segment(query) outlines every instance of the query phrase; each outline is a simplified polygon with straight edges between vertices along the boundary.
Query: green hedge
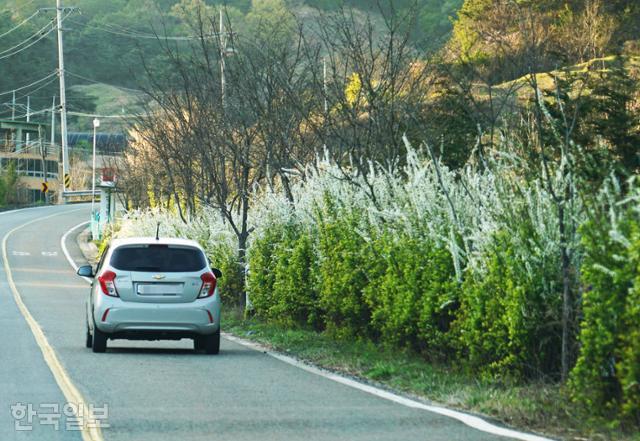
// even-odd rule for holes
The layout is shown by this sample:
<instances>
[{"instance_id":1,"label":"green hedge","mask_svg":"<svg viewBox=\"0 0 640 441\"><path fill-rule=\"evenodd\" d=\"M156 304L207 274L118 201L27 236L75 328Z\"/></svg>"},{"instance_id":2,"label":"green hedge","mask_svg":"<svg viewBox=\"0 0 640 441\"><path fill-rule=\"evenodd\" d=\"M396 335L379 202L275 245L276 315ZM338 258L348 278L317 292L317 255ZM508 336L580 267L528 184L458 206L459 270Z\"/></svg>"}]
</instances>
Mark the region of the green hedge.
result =
<instances>
[{"instance_id":1,"label":"green hedge","mask_svg":"<svg viewBox=\"0 0 640 441\"><path fill-rule=\"evenodd\" d=\"M318 305L318 267L314 245L309 234L303 234L299 226L291 224L283 226L272 225L263 236L253 241L249 252L249 274L247 280L251 303L256 312L266 318L285 325L299 324L319 328L320 324Z\"/></svg>"},{"instance_id":2,"label":"green hedge","mask_svg":"<svg viewBox=\"0 0 640 441\"><path fill-rule=\"evenodd\" d=\"M571 376L570 384L575 401L590 410L597 416L624 423L632 422L640 426L640 223L636 212L630 209L616 226L615 233L611 233L613 228L605 214L583 226L583 245L586 251L582 274L584 290L583 299L583 315L579 339L581 346L580 355Z\"/></svg>"},{"instance_id":3,"label":"green hedge","mask_svg":"<svg viewBox=\"0 0 640 441\"><path fill-rule=\"evenodd\" d=\"M245 269L239 265L237 251L226 246L218 246L207 250L208 254L213 266L221 270L224 276L218 280L218 290L224 305L239 305L240 297L244 291L244 283L242 273Z\"/></svg>"},{"instance_id":4,"label":"green hedge","mask_svg":"<svg viewBox=\"0 0 640 441\"><path fill-rule=\"evenodd\" d=\"M462 358L467 360L471 367L491 377L506 378L541 377L558 372L559 368L561 296L559 292L545 293L545 280L553 273L553 269L535 268L530 275L515 249L512 236L504 231L496 235L494 245L483 259L484 272L469 275L463 283L461 306L455 326L458 332Z\"/></svg>"},{"instance_id":5,"label":"green hedge","mask_svg":"<svg viewBox=\"0 0 640 441\"><path fill-rule=\"evenodd\" d=\"M364 299L364 291L377 264L375 256L367 241L359 233L360 220L358 214L337 209L329 204L318 225L319 285L319 302L325 327L332 333L342 336L366 336L371 334L371 311Z\"/></svg>"},{"instance_id":6,"label":"green hedge","mask_svg":"<svg viewBox=\"0 0 640 441\"><path fill-rule=\"evenodd\" d=\"M558 378L560 367L562 294L559 254L544 248L546 232L533 229L533 223L523 216L519 227L496 231L473 265L467 265L460 279L456 272L448 243L438 243L391 222L375 226L370 224L365 214L326 197L323 206L313 214L313 225L273 221L257 232L250 246L248 288L255 312L269 321L327 331L336 337L364 338L389 347L415 351L430 359L443 360L491 379L510 382L544 378ZM578 361L572 372L569 389L576 403L588 413L626 423L640 424L640 223L636 212L630 210L618 227L618 236L609 234L613 228L604 217L591 222L581 228L582 243L578 251L585 255L581 273L575 273L576 298L583 291Z\"/></svg>"},{"instance_id":7,"label":"green hedge","mask_svg":"<svg viewBox=\"0 0 640 441\"><path fill-rule=\"evenodd\" d=\"M432 358L439 358L452 351L453 345L448 333L454 313L458 306L458 285L451 256L447 251L430 241L402 235L398 240L394 238L395 232L388 232L379 237L373 245L377 259L378 271L370 277L371 282L364 289L365 300L372 314L371 324L378 334L380 341L392 345L411 348Z\"/></svg>"}]
</instances>

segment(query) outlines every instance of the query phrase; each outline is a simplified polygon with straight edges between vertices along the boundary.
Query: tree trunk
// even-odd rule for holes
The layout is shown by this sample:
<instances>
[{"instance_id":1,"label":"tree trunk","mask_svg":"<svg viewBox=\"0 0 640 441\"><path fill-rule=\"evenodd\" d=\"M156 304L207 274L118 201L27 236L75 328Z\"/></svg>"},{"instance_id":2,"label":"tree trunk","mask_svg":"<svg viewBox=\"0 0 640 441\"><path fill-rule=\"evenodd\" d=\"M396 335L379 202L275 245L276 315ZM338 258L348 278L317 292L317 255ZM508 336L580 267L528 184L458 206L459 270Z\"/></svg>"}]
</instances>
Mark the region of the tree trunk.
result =
<instances>
[{"instance_id":1,"label":"tree trunk","mask_svg":"<svg viewBox=\"0 0 640 441\"><path fill-rule=\"evenodd\" d=\"M571 365L571 358L572 346L571 342L572 336L572 325L573 305L571 291L570 261L566 239L566 227L564 219L564 209L561 205L558 210L560 235L561 241L562 267L563 298L562 315L562 332L561 355L561 376L562 382L566 382L568 378Z\"/></svg>"},{"instance_id":2,"label":"tree trunk","mask_svg":"<svg viewBox=\"0 0 640 441\"><path fill-rule=\"evenodd\" d=\"M240 280L240 284L241 288L240 292L239 303L240 308L244 311L247 305L246 278L246 250L248 238L248 233L245 231L243 231L238 238L238 273Z\"/></svg>"}]
</instances>

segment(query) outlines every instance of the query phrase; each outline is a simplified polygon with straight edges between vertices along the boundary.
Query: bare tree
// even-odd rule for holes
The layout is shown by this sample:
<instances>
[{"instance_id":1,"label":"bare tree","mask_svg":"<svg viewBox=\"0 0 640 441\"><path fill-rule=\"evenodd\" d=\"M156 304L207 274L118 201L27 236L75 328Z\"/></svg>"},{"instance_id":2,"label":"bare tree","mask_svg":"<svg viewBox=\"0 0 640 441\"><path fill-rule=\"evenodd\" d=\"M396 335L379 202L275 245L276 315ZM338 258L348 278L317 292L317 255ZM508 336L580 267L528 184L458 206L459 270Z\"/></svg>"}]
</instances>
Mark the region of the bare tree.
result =
<instances>
[{"instance_id":1,"label":"bare tree","mask_svg":"<svg viewBox=\"0 0 640 441\"><path fill-rule=\"evenodd\" d=\"M235 233L238 241L238 276L244 280L247 244L251 230L249 223L250 197L255 187L266 181L273 186L276 175L283 187L288 188L288 174L291 169L303 169L303 164L310 156L304 146L304 122L308 115L297 110L305 107L291 102L303 102L309 71L303 67L300 45L293 45L276 32L256 43L235 33L228 17L222 31L217 17L206 17L199 8L194 23L194 31L198 36L186 50L158 37L163 46L165 58L171 69L171 79L147 68L149 83L147 91L150 98L146 114L137 120L134 131L140 145L138 157L133 159L159 163L161 171L152 166L149 173L158 172L150 179L161 179L172 198L182 219L186 222L197 212L197 206L204 205L214 207ZM246 298L243 294L239 300L242 305Z\"/></svg>"},{"instance_id":2,"label":"bare tree","mask_svg":"<svg viewBox=\"0 0 640 441\"><path fill-rule=\"evenodd\" d=\"M376 195L368 179L371 161L378 163L388 170L402 163L406 153L402 139L405 132L416 141L425 124L422 119L432 84L430 64L420 56L410 42L410 30L416 15L410 11L403 15L377 4L382 16L382 23L374 23L369 15L363 16L351 9L343 8L334 13L319 16L316 33L304 37L304 51L307 65L311 68L311 92L316 98L315 117L306 121L316 138L322 142L321 148L326 147L332 158L344 171L355 169L362 179L372 203L377 204ZM350 173L343 173L342 178L349 179Z\"/></svg>"}]
</instances>

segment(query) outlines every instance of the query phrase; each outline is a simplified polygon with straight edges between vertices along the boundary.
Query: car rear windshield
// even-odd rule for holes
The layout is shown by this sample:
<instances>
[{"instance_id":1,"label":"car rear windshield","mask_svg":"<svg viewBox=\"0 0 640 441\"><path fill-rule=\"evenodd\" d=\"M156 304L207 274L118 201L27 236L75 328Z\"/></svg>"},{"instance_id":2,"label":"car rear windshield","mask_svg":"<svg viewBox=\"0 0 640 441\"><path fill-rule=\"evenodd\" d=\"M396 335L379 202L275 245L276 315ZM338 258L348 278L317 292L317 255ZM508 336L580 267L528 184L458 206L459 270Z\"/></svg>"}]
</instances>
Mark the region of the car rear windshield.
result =
<instances>
[{"instance_id":1,"label":"car rear windshield","mask_svg":"<svg viewBox=\"0 0 640 441\"><path fill-rule=\"evenodd\" d=\"M110 263L115 269L126 271L155 272L193 272L203 270L206 266L206 260L204 255L201 250L195 248L163 245L142 245L138 246L129 246L117 248L113 253Z\"/></svg>"}]
</instances>

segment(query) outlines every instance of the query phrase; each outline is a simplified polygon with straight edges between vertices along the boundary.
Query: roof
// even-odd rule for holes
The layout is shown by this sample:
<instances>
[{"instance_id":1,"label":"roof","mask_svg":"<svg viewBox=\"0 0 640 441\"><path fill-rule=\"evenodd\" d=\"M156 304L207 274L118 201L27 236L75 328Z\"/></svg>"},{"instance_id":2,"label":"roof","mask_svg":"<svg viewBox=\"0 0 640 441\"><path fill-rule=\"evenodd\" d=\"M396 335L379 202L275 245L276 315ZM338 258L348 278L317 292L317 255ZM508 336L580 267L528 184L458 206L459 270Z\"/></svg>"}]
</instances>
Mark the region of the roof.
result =
<instances>
[{"instance_id":1,"label":"roof","mask_svg":"<svg viewBox=\"0 0 640 441\"><path fill-rule=\"evenodd\" d=\"M197 248L204 251L200 244L197 242L192 240L177 238L165 238L161 236L159 240L156 240L155 237L135 237L129 238L113 239L110 244L111 248L115 247L133 245L168 245L189 246Z\"/></svg>"},{"instance_id":2,"label":"roof","mask_svg":"<svg viewBox=\"0 0 640 441\"><path fill-rule=\"evenodd\" d=\"M28 128L37 131L39 127L50 127L50 124L45 123L41 122L27 122L22 120L0 119L0 127L5 125L10 126L20 126L23 128Z\"/></svg>"}]
</instances>

